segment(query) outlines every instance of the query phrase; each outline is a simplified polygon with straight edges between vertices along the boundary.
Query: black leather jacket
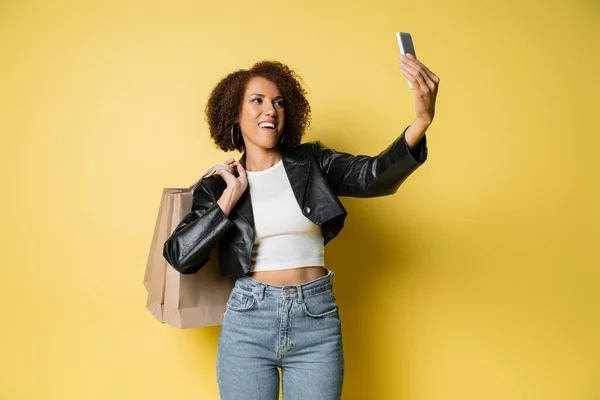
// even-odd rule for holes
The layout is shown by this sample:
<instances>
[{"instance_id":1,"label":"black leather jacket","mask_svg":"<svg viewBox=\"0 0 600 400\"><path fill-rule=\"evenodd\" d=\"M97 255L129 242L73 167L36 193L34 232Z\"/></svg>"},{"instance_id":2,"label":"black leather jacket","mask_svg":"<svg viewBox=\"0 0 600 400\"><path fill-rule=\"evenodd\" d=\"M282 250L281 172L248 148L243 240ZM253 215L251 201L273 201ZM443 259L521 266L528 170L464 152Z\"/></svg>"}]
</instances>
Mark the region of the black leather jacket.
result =
<instances>
[{"instance_id":1,"label":"black leather jacket","mask_svg":"<svg viewBox=\"0 0 600 400\"><path fill-rule=\"evenodd\" d=\"M404 137L407 127L395 141L375 157L338 152L325 146L319 141L304 143L296 147L281 152L283 164L299 206L306 217L321 227L325 245L342 230L347 213L337 196L370 197L390 195L396 192L401 183L426 160L428 152L425 135L411 152ZM245 191L227 217L217 202L227 185L219 174L201 180L194 190L192 211L183 218L164 245L163 256L180 273L191 274L196 272L208 262L210 252L218 245L221 276L231 276L250 272L252 250L254 242L254 223L249 190ZM246 153L238 160L245 169Z\"/></svg>"}]
</instances>

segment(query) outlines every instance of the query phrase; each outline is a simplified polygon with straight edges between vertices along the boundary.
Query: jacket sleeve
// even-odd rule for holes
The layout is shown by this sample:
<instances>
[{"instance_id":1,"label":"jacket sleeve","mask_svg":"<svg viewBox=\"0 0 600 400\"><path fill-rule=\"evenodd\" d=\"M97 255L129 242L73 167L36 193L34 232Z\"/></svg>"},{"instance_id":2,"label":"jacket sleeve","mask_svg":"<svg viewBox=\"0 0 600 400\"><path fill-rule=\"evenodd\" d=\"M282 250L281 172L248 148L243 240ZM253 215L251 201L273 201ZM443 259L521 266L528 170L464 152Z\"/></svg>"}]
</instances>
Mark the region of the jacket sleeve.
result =
<instances>
[{"instance_id":1,"label":"jacket sleeve","mask_svg":"<svg viewBox=\"0 0 600 400\"><path fill-rule=\"evenodd\" d=\"M376 156L356 155L337 151L327 147L320 141L312 142L312 148L320 167L325 173L330 184L337 196L366 197L374 197L390 195L395 193L406 178L427 160L428 152L425 135L411 152L406 141L405 134L410 124L404 130L400 136L384 150Z\"/></svg>"},{"instance_id":2,"label":"jacket sleeve","mask_svg":"<svg viewBox=\"0 0 600 400\"><path fill-rule=\"evenodd\" d=\"M164 258L178 271L183 274L190 274L195 273L208 262L210 253L224 234L235 225L224 213L217 202L209 193L202 180L196 187L193 193L193 203L191 212L186 215L177 226L164 244L163 253Z\"/></svg>"}]
</instances>

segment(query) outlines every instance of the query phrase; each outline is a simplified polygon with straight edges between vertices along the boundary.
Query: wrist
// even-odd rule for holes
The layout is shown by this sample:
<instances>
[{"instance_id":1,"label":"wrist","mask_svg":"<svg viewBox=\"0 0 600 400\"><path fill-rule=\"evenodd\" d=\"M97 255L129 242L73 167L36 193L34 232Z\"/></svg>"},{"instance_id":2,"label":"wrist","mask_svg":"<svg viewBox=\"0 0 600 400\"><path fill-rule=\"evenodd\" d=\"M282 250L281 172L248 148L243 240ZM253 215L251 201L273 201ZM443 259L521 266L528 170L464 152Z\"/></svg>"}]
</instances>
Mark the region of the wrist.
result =
<instances>
[{"instance_id":1,"label":"wrist","mask_svg":"<svg viewBox=\"0 0 600 400\"><path fill-rule=\"evenodd\" d=\"M406 130L405 135L405 139L410 151L413 151L424 136L426 131L431 123L421 120L423 119L416 118Z\"/></svg>"},{"instance_id":2,"label":"wrist","mask_svg":"<svg viewBox=\"0 0 600 400\"><path fill-rule=\"evenodd\" d=\"M418 129L421 130L425 131L432 124L433 120L432 118L422 117L416 117L412 124L413 125Z\"/></svg>"},{"instance_id":3,"label":"wrist","mask_svg":"<svg viewBox=\"0 0 600 400\"><path fill-rule=\"evenodd\" d=\"M233 202L235 203L240 196L235 189L228 187L223 191L222 198L226 198L228 202Z\"/></svg>"},{"instance_id":4,"label":"wrist","mask_svg":"<svg viewBox=\"0 0 600 400\"><path fill-rule=\"evenodd\" d=\"M224 190L221 196L217 201L218 204L226 216L229 216L230 213L232 208L232 196L231 192L226 189L227 190Z\"/></svg>"}]
</instances>

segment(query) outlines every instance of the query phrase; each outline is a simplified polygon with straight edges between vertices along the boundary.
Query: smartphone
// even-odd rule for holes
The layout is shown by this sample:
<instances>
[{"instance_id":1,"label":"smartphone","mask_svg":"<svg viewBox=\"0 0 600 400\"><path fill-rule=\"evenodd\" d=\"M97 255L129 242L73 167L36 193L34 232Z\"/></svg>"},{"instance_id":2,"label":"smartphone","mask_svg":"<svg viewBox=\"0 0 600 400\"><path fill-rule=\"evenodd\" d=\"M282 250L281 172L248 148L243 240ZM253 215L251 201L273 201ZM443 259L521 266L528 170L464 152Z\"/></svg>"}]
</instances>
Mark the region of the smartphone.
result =
<instances>
[{"instance_id":1,"label":"smartphone","mask_svg":"<svg viewBox=\"0 0 600 400\"><path fill-rule=\"evenodd\" d=\"M405 55L408 53L412 54L416 59L416 55L413 42L410 33L406 32L397 32L396 35L401 54ZM413 89L412 85L410 81L408 81L408 85L410 89Z\"/></svg>"}]
</instances>

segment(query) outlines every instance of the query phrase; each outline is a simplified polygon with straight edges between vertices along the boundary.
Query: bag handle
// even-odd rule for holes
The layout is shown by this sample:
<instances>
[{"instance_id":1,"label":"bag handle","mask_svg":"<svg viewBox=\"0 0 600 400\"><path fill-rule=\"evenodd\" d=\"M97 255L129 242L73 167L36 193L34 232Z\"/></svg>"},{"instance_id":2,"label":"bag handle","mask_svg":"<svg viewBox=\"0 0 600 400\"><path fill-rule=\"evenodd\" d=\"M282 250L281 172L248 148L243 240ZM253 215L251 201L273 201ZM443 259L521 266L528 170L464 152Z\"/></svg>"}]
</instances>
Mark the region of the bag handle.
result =
<instances>
[{"instance_id":1,"label":"bag handle","mask_svg":"<svg viewBox=\"0 0 600 400\"><path fill-rule=\"evenodd\" d=\"M229 172L233 174L234 172L234 168L227 164L219 163L214 165L206 172L199 178L194 181L189 187L189 188L193 192L198 184L200 183L202 179L212 176L216 170L221 169L227 170Z\"/></svg>"}]
</instances>

